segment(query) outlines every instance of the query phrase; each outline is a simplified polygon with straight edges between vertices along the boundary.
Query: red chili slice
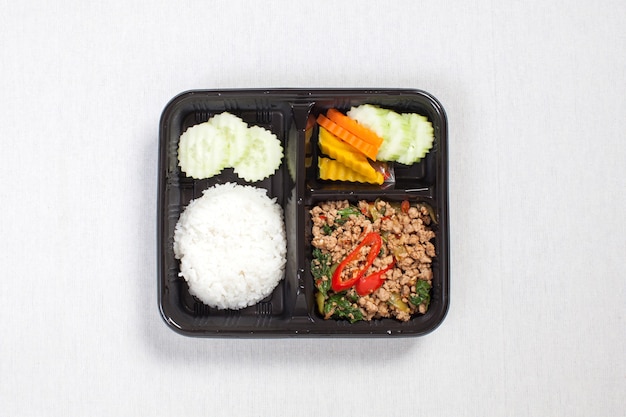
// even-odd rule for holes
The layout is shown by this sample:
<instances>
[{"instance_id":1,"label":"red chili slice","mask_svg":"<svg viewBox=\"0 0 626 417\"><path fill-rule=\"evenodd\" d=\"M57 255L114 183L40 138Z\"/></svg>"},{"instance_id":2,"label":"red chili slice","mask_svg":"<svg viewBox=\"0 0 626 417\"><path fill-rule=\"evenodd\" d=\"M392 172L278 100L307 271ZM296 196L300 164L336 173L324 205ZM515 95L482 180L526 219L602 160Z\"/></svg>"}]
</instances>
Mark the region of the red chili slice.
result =
<instances>
[{"instance_id":1,"label":"red chili slice","mask_svg":"<svg viewBox=\"0 0 626 417\"><path fill-rule=\"evenodd\" d=\"M366 276L361 277L356 284L355 289L358 295L363 296L373 293L376 290L384 283L385 277L386 272L392 269L395 265L395 260L393 260L391 264L385 268L373 274Z\"/></svg>"},{"instance_id":2,"label":"red chili slice","mask_svg":"<svg viewBox=\"0 0 626 417\"><path fill-rule=\"evenodd\" d=\"M368 270L379 253L382 245L382 239L380 235L374 231L365 236L365 238L357 246L337 267L332 277L331 284L331 288L336 292L344 291L352 287ZM366 258L365 264L351 277L344 280L342 280L341 274L348 264L360 256L360 250L365 246L370 246L370 250Z\"/></svg>"}]
</instances>

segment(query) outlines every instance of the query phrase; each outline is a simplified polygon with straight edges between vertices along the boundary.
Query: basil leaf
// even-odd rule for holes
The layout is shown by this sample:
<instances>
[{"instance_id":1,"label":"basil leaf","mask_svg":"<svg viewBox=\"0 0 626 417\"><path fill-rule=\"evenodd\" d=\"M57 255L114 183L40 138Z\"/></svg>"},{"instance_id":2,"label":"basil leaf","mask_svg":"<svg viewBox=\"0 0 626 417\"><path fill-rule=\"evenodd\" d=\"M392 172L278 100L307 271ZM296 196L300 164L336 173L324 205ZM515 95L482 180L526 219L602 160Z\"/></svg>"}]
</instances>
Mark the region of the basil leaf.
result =
<instances>
[{"instance_id":1,"label":"basil leaf","mask_svg":"<svg viewBox=\"0 0 626 417\"><path fill-rule=\"evenodd\" d=\"M430 294L431 284L427 281L423 280L419 280L416 284L416 295L409 297L409 302L416 306L423 304L428 308L430 301Z\"/></svg>"},{"instance_id":2,"label":"basil leaf","mask_svg":"<svg viewBox=\"0 0 626 417\"><path fill-rule=\"evenodd\" d=\"M316 287L323 295L326 299L327 293L330 289L331 285L332 268L331 261L331 255L324 252L317 248L313 249L313 258L311 262L311 272L314 278Z\"/></svg>"},{"instance_id":3,"label":"basil leaf","mask_svg":"<svg viewBox=\"0 0 626 417\"><path fill-rule=\"evenodd\" d=\"M360 210L357 207L353 206L349 206L349 207L337 210L339 217L335 219L335 223L342 225L348 220L351 215L357 215L361 214Z\"/></svg>"},{"instance_id":4,"label":"basil leaf","mask_svg":"<svg viewBox=\"0 0 626 417\"><path fill-rule=\"evenodd\" d=\"M325 315L331 315L335 318L346 319L353 323L364 319L362 311L346 298L346 292L332 294L326 302L324 306Z\"/></svg>"}]
</instances>

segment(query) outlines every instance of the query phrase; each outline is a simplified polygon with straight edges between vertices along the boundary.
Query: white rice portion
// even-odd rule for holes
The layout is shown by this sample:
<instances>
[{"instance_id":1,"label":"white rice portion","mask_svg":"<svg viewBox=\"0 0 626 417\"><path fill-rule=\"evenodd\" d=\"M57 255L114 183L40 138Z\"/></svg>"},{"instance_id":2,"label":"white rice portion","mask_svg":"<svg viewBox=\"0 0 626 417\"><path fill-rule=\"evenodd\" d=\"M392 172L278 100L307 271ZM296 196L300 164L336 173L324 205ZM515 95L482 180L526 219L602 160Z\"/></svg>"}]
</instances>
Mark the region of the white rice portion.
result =
<instances>
[{"instance_id":1,"label":"white rice portion","mask_svg":"<svg viewBox=\"0 0 626 417\"><path fill-rule=\"evenodd\" d=\"M209 306L220 309L240 309L257 303L269 295L283 278L286 261L286 239L282 207L266 195L266 190L254 187L228 183L216 185L204 191L202 196L190 202L179 218L175 228L173 249L176 258L180 260L180 275L187 281L190 293Z\"/></svg>"}]
</instances>

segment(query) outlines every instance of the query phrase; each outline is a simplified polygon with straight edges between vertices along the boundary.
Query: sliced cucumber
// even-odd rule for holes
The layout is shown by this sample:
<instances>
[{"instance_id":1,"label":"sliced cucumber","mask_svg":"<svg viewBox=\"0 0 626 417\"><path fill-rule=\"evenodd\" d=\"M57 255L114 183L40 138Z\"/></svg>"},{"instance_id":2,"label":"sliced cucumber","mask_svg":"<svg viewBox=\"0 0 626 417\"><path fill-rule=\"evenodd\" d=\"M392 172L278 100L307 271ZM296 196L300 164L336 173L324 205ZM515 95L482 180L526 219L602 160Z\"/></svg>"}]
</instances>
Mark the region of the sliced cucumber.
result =
<instances>
[{"instance_id":1,"label":"sliced cucumber","mask_svg":"<svg viewBox=\"0 0 626 417\"><path fill-rule=\"evenodd\" d=\"M384 140L376 160L387 161L396 161L406 150L410 141L410 137L407 133L407 126L404 119L399 113L389 112L383 115L383 119L386 126L386 130L383 136Z\"/></svg>"},{"instance_id":2,"label":"sliced cucumber","mask_svg":"<svg viewBox=\"0 0 626 417\"><path fill-rule=\"evenodd\" d=\"M224 112L213 117L206 122L188 128L179 138L178 155L179 166L185 174L196 179L208 178L218 174L226 167L233 167L238 175L248 181L258 181L274 173L280 166L283 155L283 149L280 140L269 131L258 126L249 127L242 119L227 112Z\"/></svg>"},{"instance_id":3,"label":"sliced cucumber","mask_svg":"<svg viewBox=\"0 0 626 417\"><path fill-rule=\"evenodd\" d=\"M405 113L401 114L369 104L365 104L351 108L347 115L375 132L384 139L377 155L377 160L386 161L394 161L408 165L418 162L432 149L434 138L434 132L432 124L425 116L414 113Z\"/></svg>"},{"instance_id":4,"label":"sliced cucumber","mask_svg":"<svg viewBox=\"0 0 626 417\"><path fill-rule=\"evenodd\" d=\"M415 163L422 159L432 147L434 138L434 131L431 123L424 116L413 113L411 114L403 114L403 116L406 120L408 130L407 133L412 139L409 143L405 152L395 161L408 165Z\"/></svg>"},{"instance_id":5,"label":"sliced cucumber","mask_svg":"<svg viewBox=\"0 0 626 417\"><path fill-rule=\"evenodd\" d=\"M384 134L387 132L388 128L387 122L384 117L386 111L379 107L368 104L364 104L356 107L352 107L347 113L347 116L353 119L372 130L379 136L384 138Z\"/></svg>"},{"instance_id":6,"label":"sliced cucumber","mask_svg":"<svg viewBox=\"0 0 626 417\"><path fill-rule=\"evenodd\" d=\"M273 174L280 165L283 157L283 148L277 136L269 131L258 126L252 126L248 129L247 136L248 146L244 155L234 166L235 173L247 181L253 182L261 180Z\"/></svg>"},{"instance_id":7,"label":"sliced cucumber","mask_svg":"<svg viewBox=\"0 0 626 417\"><path fill-rule=\"evenodd\" d=\"M206 123L202 123L189 128L181 135L178 150L179 165L183 171L189 176L196 179L207 178L218 174L226 167L228 160L228 150L226 138L222 131L213 126Z\"/></svg>"},{"instance_id":8,"label":"sliced cucumber","mask_svg":"<svg viewBox=\"0 0 626 417\"><path fill-rule=\"evenodd\" d=\"M228 159L227 166L233 166L243 157L247 150L248 142L247 134L248 126L242 119L228 112L224 112L212 117L208 122L210 124L221 130L225 134L228 139Z\"/></svg>"}]
</instances>

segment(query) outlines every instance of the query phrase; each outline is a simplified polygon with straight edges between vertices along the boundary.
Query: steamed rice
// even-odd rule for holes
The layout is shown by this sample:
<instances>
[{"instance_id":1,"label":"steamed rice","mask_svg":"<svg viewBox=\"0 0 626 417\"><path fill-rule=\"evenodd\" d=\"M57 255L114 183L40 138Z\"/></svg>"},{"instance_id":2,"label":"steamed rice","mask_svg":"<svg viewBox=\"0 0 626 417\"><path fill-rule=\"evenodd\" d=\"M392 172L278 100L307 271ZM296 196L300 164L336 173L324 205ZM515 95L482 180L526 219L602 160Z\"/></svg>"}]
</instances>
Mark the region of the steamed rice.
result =
<instances>
[{"instance_id":1,"label":"steamed rice","mask_svg":"<svg viewBox=\"0 0 626 417\"><path fill-rule=\"evenodd\" d=\"M269 295L283 278L286 259L286 241L282 210L275 200L267 197L265 189L226 183L212 187L204 191L202 196L192 201L181 215L175 228L173 249L176 258L180 260L180 274L188 284L190 293L209 306L221 309L239 309L255 304Z\"/></svg>"}]
</instances>

